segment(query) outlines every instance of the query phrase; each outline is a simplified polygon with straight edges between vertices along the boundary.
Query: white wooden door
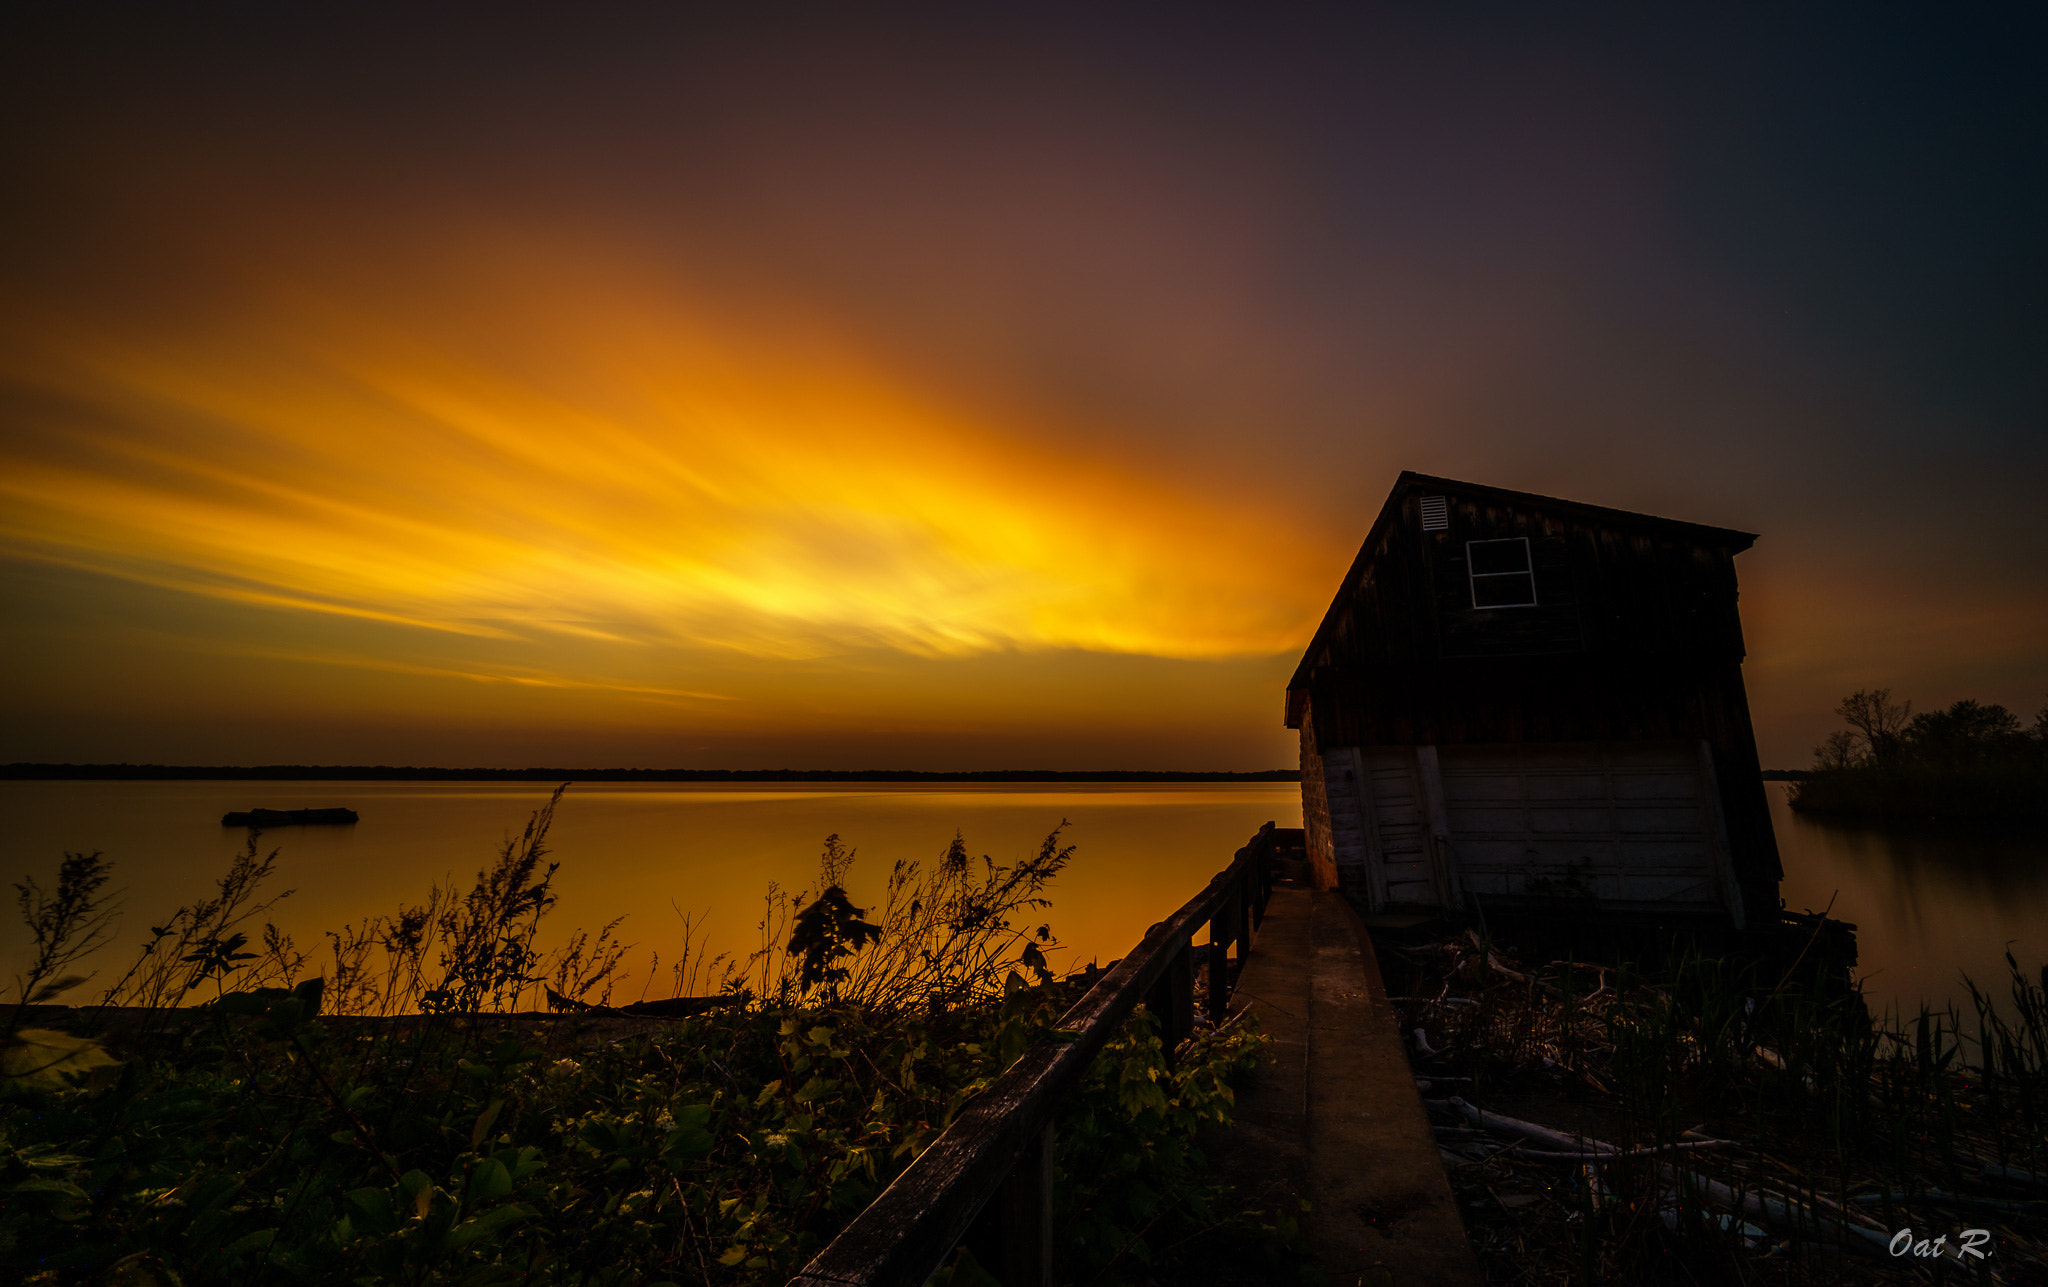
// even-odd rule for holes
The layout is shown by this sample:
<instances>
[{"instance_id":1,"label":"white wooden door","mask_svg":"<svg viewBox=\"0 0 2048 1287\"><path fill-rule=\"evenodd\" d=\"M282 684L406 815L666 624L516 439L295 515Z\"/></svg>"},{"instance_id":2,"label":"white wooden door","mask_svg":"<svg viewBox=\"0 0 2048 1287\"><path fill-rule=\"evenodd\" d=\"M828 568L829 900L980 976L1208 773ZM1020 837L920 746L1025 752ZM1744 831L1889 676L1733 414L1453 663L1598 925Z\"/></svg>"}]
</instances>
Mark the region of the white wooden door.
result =
<instances>
[{"instance_id":1,"label":"white wooden door","mask_svg":"<svg viewBox=\"0 0 2048 1287\"><path fill-rule=\"evenodd\" d=\"M1351 753L1355 773L1360 840L1353 872L1340 870L1347 884L1363 884L1373 909L1461 906L1470 895L1501 906L1552 901L1618 910L1732 910L1739 919L1710 757L1703 746L1678 743L1626 743L1362 748Z\"/></svg>"},{"instance_id":2,"label":"white wooden door","mask_svg":"<svg viewBox=\"0 0 2048 1287\"><path fill-rule=\"evenodd\" d=\"M1724 842L1710 762L1699 747L1675 743L1626 743L1442 748L1440 754L1452 860L1466 892L1509 903L1529 899L1587 902L1612 910L1701 909L1730 905Z\"/></svg>"}]
</instances>

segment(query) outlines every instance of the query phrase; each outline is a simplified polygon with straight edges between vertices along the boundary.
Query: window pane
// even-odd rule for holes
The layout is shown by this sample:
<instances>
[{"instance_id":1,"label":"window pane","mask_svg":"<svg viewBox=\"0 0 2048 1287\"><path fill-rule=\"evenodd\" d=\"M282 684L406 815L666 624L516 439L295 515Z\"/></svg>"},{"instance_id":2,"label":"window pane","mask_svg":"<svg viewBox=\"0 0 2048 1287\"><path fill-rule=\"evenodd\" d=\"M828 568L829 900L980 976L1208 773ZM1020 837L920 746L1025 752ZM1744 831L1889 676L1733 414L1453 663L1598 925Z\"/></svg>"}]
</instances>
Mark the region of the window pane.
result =
<instances>
[{"instance_id":1,"label":"window pane","mask_svg":"<svg viewBox=\"0 0 2048 1287\"><path fill-rule=\"evenodd\" d=\"M1528 572L1509 575L1479 575L1472 578L1474 608L1514 606L1533 606L1535 602L1533 578Z\"/></svg>"},{"instance_id":2,"label":"window pane","mask_svg":"<svg viewBox=\"0 0 2048 1287\"><path fill-rule=\"evenodd\" d=\"M1529 546L1524 538L1467 542L1470 571L1475 575L1499 574L1530 571Z\"/></svg>"}]
</instances>

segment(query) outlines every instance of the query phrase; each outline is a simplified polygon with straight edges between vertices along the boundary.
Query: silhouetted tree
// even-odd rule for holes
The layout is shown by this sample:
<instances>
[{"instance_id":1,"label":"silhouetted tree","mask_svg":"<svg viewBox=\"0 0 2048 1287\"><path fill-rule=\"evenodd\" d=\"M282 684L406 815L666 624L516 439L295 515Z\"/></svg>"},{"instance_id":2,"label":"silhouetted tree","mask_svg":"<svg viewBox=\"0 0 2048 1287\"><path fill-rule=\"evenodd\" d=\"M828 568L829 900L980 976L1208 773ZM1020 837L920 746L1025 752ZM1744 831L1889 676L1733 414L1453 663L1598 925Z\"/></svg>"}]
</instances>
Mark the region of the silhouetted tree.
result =
<instances>
[{"instance_id":1,"label":"silhouetted tree","mask_svg":"<svg viewBox=\"0 0 2048 1287\"><path fill-rule=\"evenodd\" d=\"M1860 736L1871 757L1878 760L1888 759L1896 751L1911 714L1911 701L1895 705L1890 699L1890 688L1872 690L1858 690L1843 701L1836 711Z\"/></svg>"},{"instance_id":2,"label":"silhouetted tree","mask_svg":"<svg viewBox=\"0 0 2048 1287\"><path fill-rule=\"evenodd\" d=\"M1941 711L1925 712L1913 718L1902 737L1916 759L1935 767L1956 770L1994 758L2031 749L2030 741L2023 732L2018 718L2001 705L1980 703L1966 698Z\"/></svg>"},{"instance_id":3,"label":"silhouetted tree","mask_svg":"<svg viewBox=\"0 0 2048 1287\"><path fill-rule=\"evenodd\" d=\"M1845 770L1855 767L1861 760L1857 735L1847 730L1836 730L1823 743L1815 748L1813 769L1822 771Z\"/></svg>"}]
</instances>

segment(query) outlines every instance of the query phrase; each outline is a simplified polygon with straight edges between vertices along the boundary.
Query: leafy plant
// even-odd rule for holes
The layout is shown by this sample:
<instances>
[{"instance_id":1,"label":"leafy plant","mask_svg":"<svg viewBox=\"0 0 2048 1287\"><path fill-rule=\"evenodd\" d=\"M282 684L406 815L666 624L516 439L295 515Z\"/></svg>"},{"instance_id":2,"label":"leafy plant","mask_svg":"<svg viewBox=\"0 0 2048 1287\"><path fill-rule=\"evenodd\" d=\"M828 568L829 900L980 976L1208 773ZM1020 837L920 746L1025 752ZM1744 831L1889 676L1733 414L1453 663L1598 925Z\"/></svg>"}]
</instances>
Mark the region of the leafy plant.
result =
<instances>
[{"instance_id":1,"label":"leafy plant","mask_svg":"<svg viewBox=\"0 0 2048 1287\"><path fill-rule=\"evenodd\" d=\"M664 1024L582 1013L544 1020L501 1015L548 981L577 995L608 995L620 955L611 924L541 958L534 949L557 869L543 857L556 794L464 894L432 889L425 901L329 934L332 962L322 976L291 983L303 960L273 928L255 948L246 931L273 865L250 844L212 896L161 925L113 994L141 1000L106 1041L40 1030L18 1034L0 1117L0 1259L27 1281L767 1284L787 1278L903 1168L1058 1015L1075 994L1045 966L1050 930L1020 923L1073 851L1051 836L1034 861L971 864L958 837L932 871L899 863L882 916L870 923L844 892L853 852L828 839L818 895L769 899L770 953L724 969L728 988L757 967L768 984L748 1002ZM1255 1039L1242 1029L1197 1038L1171 1069L1142 1011L1096 1064L1059 1125L1061 1192L1075 1270L1142 1263L1168 1228L1208 1210L1192 1145L1196 1127L1229 1111L1228 1075L1247 1061ZM686 954L671 969L678 987L716 974L722 962ZM205 1005L173 1005L212 983Z\"/></svg>"}]
</instances>

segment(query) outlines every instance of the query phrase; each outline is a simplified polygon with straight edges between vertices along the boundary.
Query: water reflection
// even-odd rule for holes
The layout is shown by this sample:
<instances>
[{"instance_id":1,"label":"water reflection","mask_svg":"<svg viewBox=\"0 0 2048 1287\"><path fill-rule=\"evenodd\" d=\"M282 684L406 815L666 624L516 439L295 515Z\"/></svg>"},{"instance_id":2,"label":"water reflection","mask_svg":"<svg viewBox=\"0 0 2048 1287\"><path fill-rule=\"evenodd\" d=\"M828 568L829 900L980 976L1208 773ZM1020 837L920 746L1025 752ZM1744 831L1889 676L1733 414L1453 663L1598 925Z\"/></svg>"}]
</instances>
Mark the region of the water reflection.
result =
<instances>
[{"instance_id":1,"label":"water reflection","mask_svg":"<svg viewBox=\"0 0 2048 1287\"><path fill-rule=\"evenodd\" d=\"M1858 924L1859 971L1873 1009L1916 1013L1923 1001L1936 1009L1952 1003L1966 1015L1972 1013L1962 973L2009 1001L2009 972L2003 955L2009 948L2032 979L2048 961L2048 841L2038 835L1884 830L1820 821L1793 812L1785 802L1783 786L1771 784L1772 816L1786 872L1782 892L1788 908L1818 910L1834 897L1834 916Z\"/></svg>"},{"instance_id":2,"label":"water reflection","mask_svg":"<svg viewBox=\"0 0 2048 1287\"><path fill-rule=\"evenodd\" d=\"M672 962L683 943L682 911L698 917L712 949L743 952L755 946L763 896L771 881L798 890L812 883L823 838L834 833L859 853L848 885L857 903L876 901L893 861L937 859L958 830L972 853L1008 863L1029 854L1065 819L1064 840L1078 846L1074 863L1048 892L1054 905L1042 914L1066 946L1055 965L1114 959L1200 888L1265 821L1300 825L1299 793L1293 784L779 784L592 783L573 787L561 803L552 837L559 898L543 948L578 926L594 928L622 914L644 976L648 951ZM63 850L102 850L117 863L115 884L127 890L124 952L175 907L203 896L247 833L222 829L218 818L230 809L348 806L362 815L354 827L284 827L263 836L263 847L280 849L278 887L297 890L272 915L305 948L323 949L322 932L421 899L433 882L468 881L547 796L547 783L172 782L0 782L0 880L33 874L48 885ZM25 948L21 927L10 918L0 923L0 969L19 969Z\"/></svg>"},{"instance_id":3,"label":"water reflection","mask_svg":"<svg viewBox=\"0 0 2048 1287\"><path fill-rule=\"evenodd\" d=\"M1054 906L1044 915L1067 945L1065 964L1116 957L1206 882L1263 821L1300 826L1299 790L1292 784L679 784L601 783L575 786L563 801L553 840L562 867L553 936L626 914L625 936L671 961L683 938L678 909L705 917L715 948L750 949L768 882L799 889L812 882L822 838L835 833L860 853L850 882L856 901L875 899L893 860L936 858L959 829L973 852L1010 862L1030 852L1065 818L1078 858L1050 891ZM433 881L469 880L548 793L540 783L0 782L0 880L51 879L62 851L101 849L117 862L115 883L128 891L122 944L138 943L172 908L205 895L245 833L218 826L228 809L351 806L363 815L356 827L278 829L263 841L281 850L279 886L298 890L274 915L305 949L321 947L321 931L420 899ZM1859 925L1860 970L1875 1009L1968 1003L1959 972L2005 989L2007 943L2030 972L2048 962L2048 843L2039 838L1886 832L1821 823L1790 812L1777 785L1768 788L1786 873L1782 893L1793 910L1824 908ZM20 969L25 942L19 924L0 917L0 970Z\"/></svg>"}]
</instances>

